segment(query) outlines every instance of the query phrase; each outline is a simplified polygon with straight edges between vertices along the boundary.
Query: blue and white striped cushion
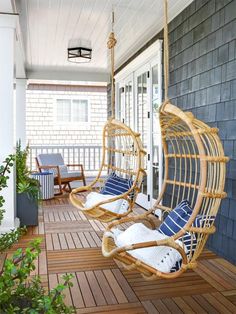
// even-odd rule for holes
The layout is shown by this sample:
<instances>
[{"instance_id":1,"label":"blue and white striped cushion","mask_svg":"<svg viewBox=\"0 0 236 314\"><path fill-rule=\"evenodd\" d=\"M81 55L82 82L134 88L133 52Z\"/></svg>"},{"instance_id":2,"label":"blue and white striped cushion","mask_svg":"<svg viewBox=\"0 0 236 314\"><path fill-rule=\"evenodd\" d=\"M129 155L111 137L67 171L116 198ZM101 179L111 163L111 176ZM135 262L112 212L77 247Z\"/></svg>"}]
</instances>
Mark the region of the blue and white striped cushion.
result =
<instances>
[{"instance_id":1,"label":"blue and white striped cushion","mask_svg":"<svg viewBox=\"0 0 236 314\"><path fill-rule=\"evenodd\" d=\"M193 254L196 248L197 244L197 239L196 234L192 233L193 234L188 233L184 233L186 234L182 237L178 239L183 242L184 245L187 250L186 255L188 256L191 254L189 253ZM182 263L182 259L178 261L177 261L175 265L176 266L173 266L170 272L174 272L179 270L181 267ZM191 248L192 245L192 250Z\"/></svg>"},{"instance_id":2,"label":"blue and white striped cushion","mask_svg":"<svg viewBox=\"0 0 236 314\"><path fill-rule=\"evenodd\" d=\"M201 228L202 227L210 227L214 221L215 220L215 216L211 216L203 215L198 214L195 219L193 223L193 227Z\"/></svg>"},{"instance_id":3,"label":"blue and white striped cushion","mask_svg":"<svg viewBox=\"0 0 236 314\"><path fill-rule=\"evenodd\" d=\"M178 271L181 267L182 263L182 259L178 261L177 261L175 265L175 266L172 267L170 271L172 273Z\"/></svg>"},{"instance_id":4,"label":"blue and white striped cushion","mask_svg":"<svg viewBox=\"0 0 236 314\"><path fill-rule=\"evenodd\" d=\"M175 209L171 211L160 226L158 230L160 232L165 235L170 236L174 235L183 228L188 221L191 215L192 211L192 210L188 201L184 200L180 203L179 203Z\"/></svg>"},{"instance_id":5,"label":"blue and white striped cushion","mask_svg":"<svg viewBox=\"0 0 236 314\"><path fill-rule=\"evenodd\" d=\"M159 228L158 231L166 235L170 236L174 235L183 228L192 214L192 210L188 201L184 200L179 204L177 206L166 218ZM198 234L192 233L193 234L187 233L182 237L178 239L183 242L187 250L187 257L191 253L193 254L196 248L197 244L197 238ZM215 218L214 216L210 216L202 215L198 214L195 219L192 225L194 227L201 228L202 226L206 227L211 225ZM174 272L179 270L181 266L182 260L176 262L176 266L172 267L171 272ZM191 248L192 245L192 250Z\"/></svg>"},{"instance_id":6,"label":"blue and white striped cushion","mask_svg":"<svg viewBox=\"0 0 236 314\"><path fill-rule=\"evenodd\" d=\"M132 187L133 183L134 182L130 179L121 178L113 172L111 174L106 181L104 186L100 193L102 194L113 195L118 195L122 194L126 192Z\"/></svg>"}]
</instances>

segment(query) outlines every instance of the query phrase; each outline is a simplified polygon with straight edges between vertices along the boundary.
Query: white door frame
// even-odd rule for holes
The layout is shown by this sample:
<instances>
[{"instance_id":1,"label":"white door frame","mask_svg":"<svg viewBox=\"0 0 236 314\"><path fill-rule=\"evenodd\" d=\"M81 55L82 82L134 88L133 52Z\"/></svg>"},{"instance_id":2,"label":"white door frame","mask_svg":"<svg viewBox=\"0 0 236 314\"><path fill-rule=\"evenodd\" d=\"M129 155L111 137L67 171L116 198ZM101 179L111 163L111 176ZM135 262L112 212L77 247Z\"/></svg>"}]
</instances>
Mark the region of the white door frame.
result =
<instances>
[{"instance_id":1,"label":"white door frame","mask_svg":"<svg viewBox=\"0 0 236 314\"><path fill-rule=\"evenodd\" d=\"M162 94L162 66L161 62L162 50L162 41L158 40L136 58L133 60L122 70L115 76L117 89L116 87L116 92L117 107L119 100L119 88L124 87L124 96L125 94L125 85L127 82L132 80L133 94L133 106L134 112L133 116L134 122L134 128L137 132L137 80L138 76L146 72L149 72L149 77L147 77L147 96L148 108L147 119L149 119L148 127L147 148L147 154L148 152L147 161L147 185L148 195L140 193L139 194L136 202L143 207L149 209L153 204L155 200L152 198L153 194L153 137L153 130L152 126L153 122L153 112L152 89L152 69L156 64L158 67L158 81L160 85L158 98L161 104ZM163 169L162 164L162 149L159 149L159 192L162 182L162 174ZM157 145L161 148L161 142ZM125 99L122 105L123 107L125 104ZM122 108L122 112L125 112L124 108Z\"/></svg>"}]
</instances>

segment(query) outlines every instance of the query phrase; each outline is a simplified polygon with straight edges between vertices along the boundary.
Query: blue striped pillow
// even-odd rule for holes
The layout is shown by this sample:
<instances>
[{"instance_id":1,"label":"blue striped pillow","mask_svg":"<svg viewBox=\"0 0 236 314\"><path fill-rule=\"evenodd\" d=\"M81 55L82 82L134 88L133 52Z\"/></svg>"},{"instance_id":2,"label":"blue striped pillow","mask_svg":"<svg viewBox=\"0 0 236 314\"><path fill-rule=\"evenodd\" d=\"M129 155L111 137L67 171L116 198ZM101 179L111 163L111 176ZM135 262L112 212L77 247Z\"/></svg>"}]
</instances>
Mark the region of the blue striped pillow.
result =
<instances>
[{"instance_id":1,"label":"blue striped pillow","mask_svg":"<svg viewBox=\"0 0 236 314\"><path fill-rule=\"evenodd\" d=\"M192 213L192 208L191 210L190 204L187 200L183 200L182 202L178 204L176 208L172 211L169 214L157 230L163 234L170 236L174 235L184 227L190 217ZM183 242L187 250L187 257L192 252L193 255L197 245L197 238L198 234L193 233L191 234L187 232L182 237L178 239ZM203 226L210 226L214 222L215 216L209 216L198 214L195 219L192 225L194 227L200 228ZM182 259L176 262L176 266L172 267L171 272L179 271L182 263ZM191 249L192 245L192 250Z\"/></svg>"},{"instance_id":2,"label":"blue striped pillow","mask_svg":"<svg viewBox=\"0 0 236 314\"><path fill-rule=\"evenodd\" d=\"M113 195L118 195L122 194L126 192L132 187L133 183L134 182L130 179L127 179L120 177L113 172L112 172L107 179L103 188L100 193L102 194Z\"/></svg>"},{"instance_id":3,"label":"blue striped pillow","mask_svg":"<svg viewBox=\"0 0 236 314\"><path fill-rule=\"evenodd\" d=\"M198 214L195 219L192 225L193 225L193 227L201 228L202 227L210 227L214 221L215 220L215 216L211 216L203 215Z\"/></svg>"},{"instance_id":4,"label":"blue striped pillow","mask_svg":"<svg viewBox=\"0 0 236 314\"><path fill-rule=\"evenodd\" d=\"M190 204L187 200L183 200L182 202L177 205L175 209L171 211L160 226L158 230L160 232L165 235L170 236L174 235L183 228L188 221L191 215L192 211Z\"/></svg>"}]
</instances>

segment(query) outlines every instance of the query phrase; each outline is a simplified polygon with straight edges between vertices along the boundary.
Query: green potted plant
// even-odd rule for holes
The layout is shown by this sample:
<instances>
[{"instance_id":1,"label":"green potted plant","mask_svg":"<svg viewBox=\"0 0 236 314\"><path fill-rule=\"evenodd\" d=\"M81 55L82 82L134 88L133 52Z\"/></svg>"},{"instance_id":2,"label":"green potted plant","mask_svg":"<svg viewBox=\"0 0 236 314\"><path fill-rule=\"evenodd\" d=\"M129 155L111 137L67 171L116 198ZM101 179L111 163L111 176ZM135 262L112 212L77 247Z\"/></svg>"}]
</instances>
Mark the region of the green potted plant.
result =
<instances>
[{"instance_id":1,"label":"green potted plant","mask_svg":"<svg viewBox=\"0 0 236 314\"><path fill-rule=\"evenodd\" d=\"M6 259L5 260L0 270L0 314L17 314L21 313L30 314L71 314L76 312L73 307L65 305L63 291L68 287L72 286L71 280L73 276L70 274L63 276L64 282L57 285L55 288L48 291L42 287L40 276L31 276L33 271L35 270L35 263L40 253L40 245L41 239L36 239L25 249L20 248ZM0 227L4 213L4 204L5 200L1 194L2 189L7 188L7 182L9 178L10 169L14 166L15 155L9 155L0 167ZM26 230L23 228L19 228L0 235L0 255L10 248L20 237Z\"/></svg>"},{"instance_id":2,"label":"green potted plant","mask_svg":"<svg viewBox=\"0 0 236 314\"><path fill-rule=\"evenodd\" d=\"M38 225L38 208L40 197L39 198L40 193L40 189L38 181L30 177L30 172L27 166L27 159L29 151L29 147L28 146L24 149L21 148L20 140L17 144L16 149L15 162L16 160L16 180L17 202L17 216L20 220L21 226L26 225L26 226L31 225Z\"/></svg>"}]
</instances>

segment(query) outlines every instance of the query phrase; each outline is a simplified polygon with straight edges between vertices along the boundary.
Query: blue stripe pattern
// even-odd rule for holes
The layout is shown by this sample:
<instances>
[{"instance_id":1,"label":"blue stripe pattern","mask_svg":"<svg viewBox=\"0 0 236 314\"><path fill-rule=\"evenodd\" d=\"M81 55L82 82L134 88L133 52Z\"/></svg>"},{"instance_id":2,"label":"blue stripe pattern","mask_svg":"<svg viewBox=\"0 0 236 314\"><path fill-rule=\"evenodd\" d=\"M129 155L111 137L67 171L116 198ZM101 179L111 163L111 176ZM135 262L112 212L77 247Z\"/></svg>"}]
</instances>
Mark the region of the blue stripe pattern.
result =
<instances>
[{"instance_id":1,"label":"blue stripe pattern","mask_svg":"<svg viewBox=\"0 0 236 314\"><path fill-rule=\"evenodd\" d=\"M211 216L203 215L198 214L195 219L193 223L193 227L201 228L202 227L210 227L214 221L215 220L215 216Z\"/></svg>"},{"instance_id":2,"label":"blue stripe pattern","mask_svg":"<svg viewBox=\"0 0 236 314\"><path fill-rule=\"evenodd\" d=\"M180 203L179 203L175 209L171 211L160 226L158 230L160 232L165 235L170 236L174 235L183 228L188 221L191 215L192 211L192 210L188 201L184 200Z\"/></svg>"},{"instance_id":3,"label":"blue stripe pattern","mask_svg":"<svg viewBox=\"0 0 236 314\"><path fill-rule=\"evenodd\" d=\"M169 213L169 214L160 226L158 230L161 233L168 236L172 236L182 229L188 221L192 213L192 209L189 202L187 200L183 200L182 202L178 204L176 208ZM197 236L198 234L186 232L184 236L178 239L185 245L187 252L186 251L187 256L194 253L197 245ZM195 219L192 225L194 227L200 228L203 227L210 227L215 220L215 216L211 216L203 215L198 214ZM171 272L177 271L181 268L182 262L182 258L179 262L178 260L173 268L172 266Z\"/></svg>"},{"instance_id":4,"label":"blue stripe pattern","mask_svg":"<svg viewBox=\"0 0 236 314\"><path fill-rule=\"evenodd\" d=\"M103 188L100 193L102 194L113 195L118 195L122 194L126 192L132 187L133 183L134 182L130 179L127 179L120 177L114 172L112 172L107 179Z\"/></svg>"}]
</instances>

